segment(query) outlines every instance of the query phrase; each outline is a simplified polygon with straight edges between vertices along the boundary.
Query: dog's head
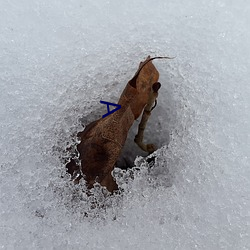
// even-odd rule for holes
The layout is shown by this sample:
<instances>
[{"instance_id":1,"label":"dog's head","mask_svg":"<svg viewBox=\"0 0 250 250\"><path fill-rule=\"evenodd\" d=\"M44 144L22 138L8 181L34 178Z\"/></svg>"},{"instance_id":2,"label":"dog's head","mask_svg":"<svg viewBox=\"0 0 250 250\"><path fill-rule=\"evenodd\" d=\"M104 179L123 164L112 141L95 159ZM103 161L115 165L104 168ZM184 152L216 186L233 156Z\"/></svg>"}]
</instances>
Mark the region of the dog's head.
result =
<instances>
[{"instance_id":1,"label":"dog's head","mask_svg":"<svg viewBox=\"0 0 250 250\"><path fill-rule=\"evenodd\" d=\"M167 57L156 57L150 58L150 56L149 55L145 61L140 63L139 67L133 78L128 82L128 86L129 85L136 90L136 93L130 105L132 111L136 119L139 117L148 101L151 93L157 93L161 85L158 81L159 77L159 73L155 67L152 62L152 60L156 59L169 58Z\"/></svg>"}]
</instances>

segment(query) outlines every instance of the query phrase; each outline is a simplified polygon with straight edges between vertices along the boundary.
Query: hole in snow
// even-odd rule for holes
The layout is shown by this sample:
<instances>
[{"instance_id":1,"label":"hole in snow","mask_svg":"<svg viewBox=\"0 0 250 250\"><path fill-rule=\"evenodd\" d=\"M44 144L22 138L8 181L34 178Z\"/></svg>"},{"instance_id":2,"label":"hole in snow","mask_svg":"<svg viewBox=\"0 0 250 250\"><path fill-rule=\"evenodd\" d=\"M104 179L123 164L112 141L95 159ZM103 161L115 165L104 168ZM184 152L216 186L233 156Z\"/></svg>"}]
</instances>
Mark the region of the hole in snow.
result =
<instances>
[{"instance_id":1,"label":"hole in snow","mask_svg":"<svg viewBox=\"0 0 250 250\"><path fill-rule=\"evenodd\" d=\"M152 113L147 124L146 128L144 132L144 141L146 144L151 143L155 144L158 149L169 144L170 140L170 134L167 127L164 123L168 122L167 121L167 114L165 110L159 105L152 111ZM134 138L138 131L138 126L140 122L141 118L140 116L134 123L129 132L126 142L118 159L116 166L122 169L125 169L133 167L135 158L138 156L146 157L149 154L140 149L134 141Z\"/></svg>"}]
</instances>

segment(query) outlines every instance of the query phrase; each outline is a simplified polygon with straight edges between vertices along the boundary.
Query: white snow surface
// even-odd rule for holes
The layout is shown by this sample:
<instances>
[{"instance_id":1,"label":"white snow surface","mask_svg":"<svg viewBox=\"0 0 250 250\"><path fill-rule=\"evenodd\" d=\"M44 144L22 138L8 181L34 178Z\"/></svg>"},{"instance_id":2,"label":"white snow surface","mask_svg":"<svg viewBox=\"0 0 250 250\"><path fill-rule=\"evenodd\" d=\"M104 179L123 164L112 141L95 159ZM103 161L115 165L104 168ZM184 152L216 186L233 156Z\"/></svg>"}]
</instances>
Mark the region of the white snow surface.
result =
<instances>
[{"instance_id":1,"label":"white snow surface","mask_svg":"<svg viewBox=\"0 0 250 250\"><path fill-rule=\"evenodd\" d=\"M250 249L250 82L250 2L243 0L233 1L187 0L139 0L135 1L101 0L72 0L68 1L50 0L9 0L0 2L0 208L0 249L206 249ZM74 134L82 129L82 125L101 117L107 110L100 100L117 102L121 92L138 67L139 62L149 56L174 56L172 60L154 61L160 73L161 88L159 92L158 105L153 112L146 134L145 140L159 144L155 166L150 172L142 157L137 158L135 163L141 170L134 170L134 179L125 171L115 170L119 185L124 188L124 193L104 198L97 186L91 199L86 196L84 182L77 187L71 183L62 160L66 146L72 144ZM94 196L99 207L91 207L91 201ZM131 138L127 150L134 148Z\"/></svg>"}]
</instances>

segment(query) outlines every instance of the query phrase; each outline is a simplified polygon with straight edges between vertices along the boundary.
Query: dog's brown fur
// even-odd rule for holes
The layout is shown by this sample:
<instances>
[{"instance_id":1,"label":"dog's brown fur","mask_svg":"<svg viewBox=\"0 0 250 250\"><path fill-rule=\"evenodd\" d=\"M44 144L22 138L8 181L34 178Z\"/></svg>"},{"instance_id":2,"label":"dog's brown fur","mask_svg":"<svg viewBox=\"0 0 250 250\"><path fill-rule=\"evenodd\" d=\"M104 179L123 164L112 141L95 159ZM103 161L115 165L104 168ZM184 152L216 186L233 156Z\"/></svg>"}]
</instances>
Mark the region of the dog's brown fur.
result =
<instances>
[{"instance_id":1,"label":"dog's brown fur","mask_svg":"<svg viewBox=\"0 0 250 250\"><path fill-rule=\"evenodd\" d=\"M120 109L104 118L95 121L86 126L85 131L78 133L78 135L82 141L77 146L81 163L80 169L86 181L88 188L92 188L95 182L99 182L103 186L104 186L111 192L118 189L117 184L113 178L111 173L120 154L127 137L128 132L134 121L136 119L140 116L145 107L150 101L152 97L156 98L158 89L160 87L158 82L159 74L152 62L153 58L148 57L144 62L141 62L138 70L133 78L129 81L120 97L118 104L122 106ZM72 160L67 164L68 172L72 175L79 168L73 160ZM76 183L82 176L81 173L75 180Z\"/></svg>"}]
</instances>

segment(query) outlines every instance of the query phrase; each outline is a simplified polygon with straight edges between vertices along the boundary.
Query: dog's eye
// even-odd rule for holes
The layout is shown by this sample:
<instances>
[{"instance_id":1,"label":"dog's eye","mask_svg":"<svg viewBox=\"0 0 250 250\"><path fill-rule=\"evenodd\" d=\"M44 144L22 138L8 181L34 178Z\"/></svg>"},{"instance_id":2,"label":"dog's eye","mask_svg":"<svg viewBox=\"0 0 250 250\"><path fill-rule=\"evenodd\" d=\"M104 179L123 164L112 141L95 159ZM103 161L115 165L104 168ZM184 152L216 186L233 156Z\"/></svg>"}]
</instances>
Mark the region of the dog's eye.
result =
<instances>
[{"instance_id":1,"label":"dog's eye","mask_svg":"<svg viewBox=\"0 0 250 250\"><path fill-rule=\"evenodd\" d=\"M152 86L153 92L156 92L154 93L158 92L159 88L160 90L161 84L159 82L155 82Z\"/></svg>"}]
</instances>

